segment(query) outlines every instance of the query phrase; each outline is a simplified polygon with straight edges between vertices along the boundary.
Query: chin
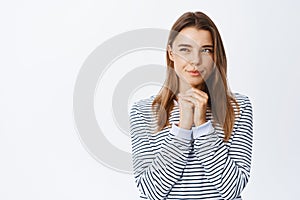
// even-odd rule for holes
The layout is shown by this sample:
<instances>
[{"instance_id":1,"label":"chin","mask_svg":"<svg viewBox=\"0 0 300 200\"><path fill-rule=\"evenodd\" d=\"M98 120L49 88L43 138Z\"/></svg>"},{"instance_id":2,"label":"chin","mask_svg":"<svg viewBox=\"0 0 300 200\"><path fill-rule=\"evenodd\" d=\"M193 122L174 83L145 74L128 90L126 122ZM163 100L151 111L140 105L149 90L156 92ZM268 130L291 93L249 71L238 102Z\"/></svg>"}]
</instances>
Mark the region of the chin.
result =
<instances>
[{"instance_id":1,"label":"chin","mask_svg":"<svg viewBox=\"0 0 300 200\"><path fill-rule=\"evenodd\" d=\"M194 87L196 87L203 84L205 82L203 80L199 80L197 81L189 81L189 84L193 86Z\"/></svg>"}]
</instances>

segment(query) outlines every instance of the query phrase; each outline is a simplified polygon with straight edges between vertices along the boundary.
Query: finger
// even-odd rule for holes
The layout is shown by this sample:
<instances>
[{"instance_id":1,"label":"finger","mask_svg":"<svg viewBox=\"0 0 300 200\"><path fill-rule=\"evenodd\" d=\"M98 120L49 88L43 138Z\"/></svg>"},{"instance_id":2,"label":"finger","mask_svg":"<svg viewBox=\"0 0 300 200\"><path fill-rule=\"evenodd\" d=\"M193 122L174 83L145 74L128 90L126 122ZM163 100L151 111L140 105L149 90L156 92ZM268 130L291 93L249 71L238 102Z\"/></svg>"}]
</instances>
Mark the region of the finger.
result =
<instances>
[{"instance_id":1,"label":"finger","mask_svg":"<svg viewBox=\"0 0 300 200\"><path fill-rule=\"evenodd\" d=\"M187 97L189 96L183 96L183 95L179 97L179 101L184 101L191 102L191 100Z\"/></svg>"},{"instance_id":2,"label":"finger","mask_svg":"<svg viewBox=\"0 0 300 200\"><path fill-rule=\"evenodd\" d=\"M194 106L198 107L201 106L202 108L202 106L207 104L207 100L208 100L207 98L195 93L191 93L193 94L189 94L181 95L181 97L193 103L194 105Z\"/></svg>"},{"instance_id":3,"label":"finger","mask_svg":"<svg viewBox=\"0 0 300 200\"><path fill-rule=\"evenodd\" d=\"M203 98L208 98L208 97L207 93L203 91L196 88L192 88L188 90L187 89L186 94L195 94L205 97Z\"/></svg>"},{"instance_id":4,"label":"finger","mask_svg":"<svg viewBox=\"0 0 300 200\"><path fill-rule=\"evenodd\" d=\"M207 102L208 100L208 95L204 92L197 89L195 90L193 90L188 92L183 95L188 96L190 96L195 98L199 100L197 101L203 102Z\"/></svg>"},{"instance_id":5,"label":"finger","mask_svg":"<svg viewBox=\"0 0 300 200\"><path fill-rule=\"evenodd\" d=\"M190 97L194 98L199 101L202 102L206 102L208 100L207 96L204 95L203 97L202 94L201 94L194 92L195 93L190 93L182 95L182 97Z\"/></svg>"},{"instance_id":6,"label":"finger","mask_svg":"<svg viewBox=\"0 0 300 200\"><path fill-rule=\"evenodd\" d=\"M186 101L193 104L193 106L198 105L197 99L194 98L194 97L186 95L183 95L179 97L184 101Z\"/></svg>"},{"instance_id":7,"label":"finger","mask_svg":"<svg viewBox=\"0 0 300 200\"><path fill-rule=\"evenodd\" d=\"M181 95L179 97L179 102L188 103L192 105L193 106L194 106L194 102L192 101L191 100L191 99L185 96Z\"/></svg>"}]
</instances>

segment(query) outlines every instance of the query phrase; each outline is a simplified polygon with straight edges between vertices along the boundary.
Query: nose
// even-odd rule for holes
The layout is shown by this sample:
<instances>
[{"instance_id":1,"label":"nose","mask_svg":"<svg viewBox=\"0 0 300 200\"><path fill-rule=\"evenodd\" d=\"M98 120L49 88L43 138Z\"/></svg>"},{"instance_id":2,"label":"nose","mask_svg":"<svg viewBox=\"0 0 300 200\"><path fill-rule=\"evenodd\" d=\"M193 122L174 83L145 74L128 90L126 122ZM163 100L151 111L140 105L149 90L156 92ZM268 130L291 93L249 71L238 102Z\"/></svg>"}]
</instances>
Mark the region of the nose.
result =
<instances>
[{"instance_id":1,"label":"nose","mask_svg":"<svg viewBox=\"0 0 300 200\"><path fill-rule=\"evenodd\" d=\"M201 53L197 52L195 52L192 57L190 61L190 64L193 66L200 66L202 63L202 58Z\"/></svg>"}]
</instances>

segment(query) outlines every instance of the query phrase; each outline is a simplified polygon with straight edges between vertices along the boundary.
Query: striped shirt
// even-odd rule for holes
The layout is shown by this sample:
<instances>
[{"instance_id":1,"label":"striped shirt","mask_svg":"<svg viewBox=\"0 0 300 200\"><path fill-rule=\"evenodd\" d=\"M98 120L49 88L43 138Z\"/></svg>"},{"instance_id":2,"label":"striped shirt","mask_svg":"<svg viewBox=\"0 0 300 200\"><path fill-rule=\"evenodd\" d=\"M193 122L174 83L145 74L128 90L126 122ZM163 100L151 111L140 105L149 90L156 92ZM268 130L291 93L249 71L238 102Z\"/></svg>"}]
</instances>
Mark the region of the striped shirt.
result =
<instances>
[{"instance_id":1,"label":"striped shirt","mask_svg":"<svg viewBox=\"0 0 300 200\"><path fill-rule=\"evenodd\" d=\"M140 193L140 199L158 200L167 199L186 199L227 200L232 199L237 200L241 200L241 193L248 181L250 176L250 172L252 145L252 106L248 97L242 94L234 93L235 97L239 105L240 109L238 114L238 109L233 103L232 105L237 115L231 136L228 142L223 142L224 133L221 127L217 125L213 126L214 119L210 110L208 109L206 114L207 118L207 122L197 127L193 126L191 130L181 129L177 125L180 116L178 103L174 100L174 105L169 118L170 125L156 133L154 131L157 125L157 121L154 114L151 110L151 105L156 95L140 100L134 103L130 110L130 126L132 150L133 167L135 180Z\"/></svg>"}]
</instances>

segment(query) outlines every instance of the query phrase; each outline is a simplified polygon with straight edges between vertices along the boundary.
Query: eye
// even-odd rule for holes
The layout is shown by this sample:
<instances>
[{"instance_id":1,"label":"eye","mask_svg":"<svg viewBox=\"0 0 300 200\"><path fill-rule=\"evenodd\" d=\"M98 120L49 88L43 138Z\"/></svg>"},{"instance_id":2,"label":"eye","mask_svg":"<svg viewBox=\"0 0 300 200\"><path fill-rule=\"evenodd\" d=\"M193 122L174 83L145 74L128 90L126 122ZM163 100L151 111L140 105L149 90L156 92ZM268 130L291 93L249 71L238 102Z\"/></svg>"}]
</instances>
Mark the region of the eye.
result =
<instances>
[{"instance_id":1,"label":"eye","mask_svg":"<svg viewBox=\"0 0 300 200\"><path fill-rule=\"evenodd\" d=\"M179 51L188 53L192 51L191 50L187 48L180 48Z\"/></svg>"},{"instance_id":2,"label":"eye","mask_svg":"<svg viewBox=\"0 0 300 200\"><path fill-rule=\"evenodd\" d=\"M207 48L205 48L201 50L201 53L213 53L213 49Z\"/></svg>"}]
</instances>

